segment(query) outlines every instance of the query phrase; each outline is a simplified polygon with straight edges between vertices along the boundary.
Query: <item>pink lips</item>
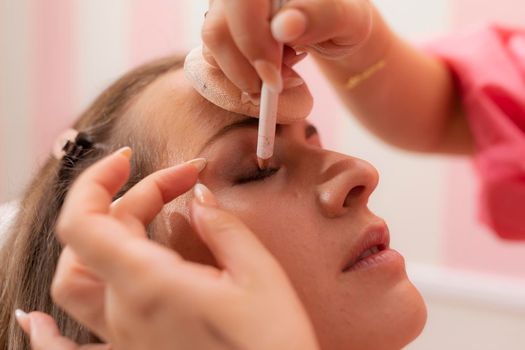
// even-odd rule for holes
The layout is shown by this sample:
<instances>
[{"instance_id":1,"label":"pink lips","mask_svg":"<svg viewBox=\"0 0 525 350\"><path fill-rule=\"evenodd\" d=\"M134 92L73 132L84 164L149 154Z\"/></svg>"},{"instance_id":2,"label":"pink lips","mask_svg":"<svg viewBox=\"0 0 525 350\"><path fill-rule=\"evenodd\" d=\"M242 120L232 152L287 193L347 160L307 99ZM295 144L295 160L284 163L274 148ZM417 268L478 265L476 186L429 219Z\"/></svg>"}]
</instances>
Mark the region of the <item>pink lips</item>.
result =
<instances>
[{"instance_id":1,"label":"pink lips","mask_svg":"<svg viewBox=\"0 0 525 350\"><path fill-rule=\"evenodd\" d=\"M375 225L367 229L355 246L350 249L350 253L345 258L342 270L344 273L354 269L360 265L368 265L362 263L374 261L383 254L389 252L390 236L387 226L384 223L379 225Z\"/></svg>"}]
</instances>

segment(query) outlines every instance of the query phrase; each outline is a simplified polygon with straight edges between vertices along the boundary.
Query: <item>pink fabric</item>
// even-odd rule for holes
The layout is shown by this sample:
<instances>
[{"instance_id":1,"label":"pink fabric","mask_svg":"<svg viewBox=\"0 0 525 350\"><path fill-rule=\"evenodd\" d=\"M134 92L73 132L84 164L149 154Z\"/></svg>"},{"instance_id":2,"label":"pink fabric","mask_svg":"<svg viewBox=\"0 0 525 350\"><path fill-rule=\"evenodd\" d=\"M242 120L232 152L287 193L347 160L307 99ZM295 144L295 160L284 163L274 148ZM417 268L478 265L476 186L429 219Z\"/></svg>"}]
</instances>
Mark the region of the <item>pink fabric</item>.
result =
<instances>
[{"instance_id":1,"label":"pink fabric","mask_svg":"<svg viewBox=\"0 0 525 350\"><path fill-rule=\"evenodd\" d=\"M475 162L481 178L480 219L493 229L500 237L508 239L525 239L525 29L513 29L496 26L491 26L476 32L458 35L435 42L427 46L430 52L440 58L449 66L457 81L463 104L477 147Z\"/></svg>"}]
</instances>

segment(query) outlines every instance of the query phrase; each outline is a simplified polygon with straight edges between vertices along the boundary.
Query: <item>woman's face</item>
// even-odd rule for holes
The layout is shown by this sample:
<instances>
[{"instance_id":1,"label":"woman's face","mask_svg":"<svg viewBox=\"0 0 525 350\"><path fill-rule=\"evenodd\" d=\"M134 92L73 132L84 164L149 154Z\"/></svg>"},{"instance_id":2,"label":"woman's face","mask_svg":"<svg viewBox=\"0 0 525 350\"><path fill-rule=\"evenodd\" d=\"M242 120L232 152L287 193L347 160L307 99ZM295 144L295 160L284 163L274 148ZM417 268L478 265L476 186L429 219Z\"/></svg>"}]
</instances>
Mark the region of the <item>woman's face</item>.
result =
<instances>
[{"instance_id":1,"label":"woman's face","mask_svg":"<svg viewBox=\"0 0 525 350\"><path fill-rule=\"evenodd\" d=\"M388 230L382 219L374 215L367 207L367 203L378 182L378 174L371 165L361 160L323 149L316 129L305 121L278 127L274 157L267 171L259 171L256 158L257 120L222 110L204 100L186 83L182 70L163 76L147 88L132 109L137 118L147 118L148 129L166 136L169 165L198 157L208 158L208 163L199 180L212 190L221 206L235 214L245 222L281 264L298 293L310 316L323 349L399 349L415 338L423 328L426 318L426 311L419 293L407 278L403 257L388 249L389 241ZM192 231L186 220L190 194L171 204L166 211L165 229L156 237L189 260L213 264L213 257Z\"/></svg>"}]
</instances>

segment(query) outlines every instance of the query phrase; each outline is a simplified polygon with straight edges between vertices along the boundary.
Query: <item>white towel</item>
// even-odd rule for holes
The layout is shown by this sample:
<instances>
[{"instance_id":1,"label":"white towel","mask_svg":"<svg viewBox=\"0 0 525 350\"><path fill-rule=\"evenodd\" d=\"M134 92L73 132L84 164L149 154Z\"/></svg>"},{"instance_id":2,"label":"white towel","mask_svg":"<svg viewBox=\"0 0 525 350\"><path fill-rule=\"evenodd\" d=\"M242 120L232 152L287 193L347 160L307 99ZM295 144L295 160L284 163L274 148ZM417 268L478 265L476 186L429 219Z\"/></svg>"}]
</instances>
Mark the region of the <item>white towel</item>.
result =
<instances>
[{"instance_id":1,"label":"white towel","mask_svg":"<svg viewBox=\"0 0 525 350\"><path fill-rule=\"evenodd\" d=\"M19 208L19 203L16 201L10 202L0 205L0 246L2 245L6 238L8 232L18 212Z\"/></svg>"}]
</instances>

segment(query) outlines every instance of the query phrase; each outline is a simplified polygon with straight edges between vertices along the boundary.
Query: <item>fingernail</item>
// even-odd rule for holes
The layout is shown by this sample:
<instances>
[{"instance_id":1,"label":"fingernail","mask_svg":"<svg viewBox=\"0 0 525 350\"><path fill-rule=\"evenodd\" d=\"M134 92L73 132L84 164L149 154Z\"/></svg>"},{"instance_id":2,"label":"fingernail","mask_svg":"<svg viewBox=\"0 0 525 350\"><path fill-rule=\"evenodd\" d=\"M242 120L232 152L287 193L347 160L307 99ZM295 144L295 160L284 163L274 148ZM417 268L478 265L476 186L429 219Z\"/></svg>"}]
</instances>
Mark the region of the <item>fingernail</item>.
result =
<instances>
[{"instance_id":1,"label":"fingernail","mask_svg":"<svg viewBox=\"0 0 525 350\"><path fill-rule=\"evenodd\" d=\"M121 148L114 153L115 154L123 156L129 159L131 158L132 154L132 150L131 148L126 146L126 147Z\"/></svg>"},{"instance_id":2,"label":"fingernail","mask_svg":"<svg viewBox=\"0 0 525 350\"><path fill-rule=\"evenodd\" d=\"M16 309L15 312L15 316L17 320L19 323L24 321L27 320L28 314L20 309Z\"/></svg>"},{"instance_id":3,"label":"fingernail","mask_svg":"<svg viewBox=\"0 0 525 350\"><path fill-rule=\"evenodd\" d=\"M260 97L256 95L245 92L242 92L241 95L241 103L244 104L250 103L254 105L255 106L259 106L260 104Z\"/></svg>"},{"instance_id":4,"label":"fingernail","mask_svg":"<svg viewBox=\"0 0 525 350\"><path fill-rule=\"evenodd\" d=\"M251 101L251 99L249 93L245 92L242 92L241 95L241 103L243 104L250 103Z\"/></svg>"},{"instance_id":5,"label":"fingernail","mask_svg":"<svg viewBox=\"0 0 525 350\"><path fill-rule=\"evenodd\" d=\"M203 171L207 164L207 159L203 158L197 158L186 162L186 164L194 166L198 171L199 173Z\"/></svg>"},{"instance_id":6,"label":"fingernail","mask_svg":"<svg viewBox=\"0 0 525 350\"><path fill-rule=\"evenodd\" d=\"M202 51L202 55L206 62L215 68L219 68L219 67L215 59L209 50L204 46Z\"/></svg>"},{"instance_id":7,"label":"fingernail","mask_svg":"<svg viewBox=\"0 0 525 350\"><path fill-rule=\"evenodd\" d=\"M122 197L120 197L118 198L111 203L110 207L115 207L122 199Z\"/></svg>"},{"instance_id":8,"label":"fingernail","mask_svg":"<svg viewBox=\"0 0 525 350\"><path fill-rule=\"evenodd\" d=\"M302 52L302 53L295 55L297 56L292 56L292 57L284 61L284 65L285 64L290 67L292 67L301 61L308 56L308 53L306 52Z\"/></svg>"},{"instance_id":9,"label":"fingernail","mask_svg":"<svg viewBox=\"0 0 525 350\"><path fill-rule=\"evenodd\" d=\"M299 54L308 53L309 48L305 46L296 46L292 48Z\"/></svg>"},{"instance_id":10,"label":"fingernail","mask_svg":"<svg viewBox=\"0 0 525 350\"><path fill-rule=\"evenodd\" d=\"M288 77L290 78L285 78L284 83L284 90L293 88L298 87L304 84L304 80L302 78L298 77Z\"/></svg>"},{"instance_id":11,"label":"fingernail","mask_svg":"<svg viewBox=\"0 0 525 350\"><path fill-rule=\"evenodd\" d=\"M195 185L194 189L194 193L195 197L200 204L208 206L213 206L213 207L217 206L217 203L214 195L213 194L205 185L199 183Z\"/></svg>"},{"instance_id":12,"label":"fingernail","mask_svg":"<svg viewBox=\"0 0 525 350\"><path fill-rule=\"evenodd\" d=\"M307 21L306 17L300 10L294 9L285 9L278 13L273 19L271 25L272 34L277 41L284 43L288 43L298 39L306 30Z\"/></svg>"},{"instance_id":13,"label":"fingernail","mask_svg":"<svg viewBox=\"0 0 525 350\"><path fill-rule=\"evenodd\" d=\"M279 70L274 65L267 61L263 60L258 60L254 62L254 66L257 72L260 77L268 87L276 93L280 93L283 88L283 84L281 75Z\"/></svg>"},{"instance_id":14,"label":"fingernail","mask_svg":"<svg viewBox=\"0 0 525 350\"><path fill-rule=\"evenodd\" d=\"M20 327L22 328L24 332L29 333L29 324L30 320L29 315L25 312L19 309L16 309L15 312L15 318Z\"/></svg>"}]
</instances>

